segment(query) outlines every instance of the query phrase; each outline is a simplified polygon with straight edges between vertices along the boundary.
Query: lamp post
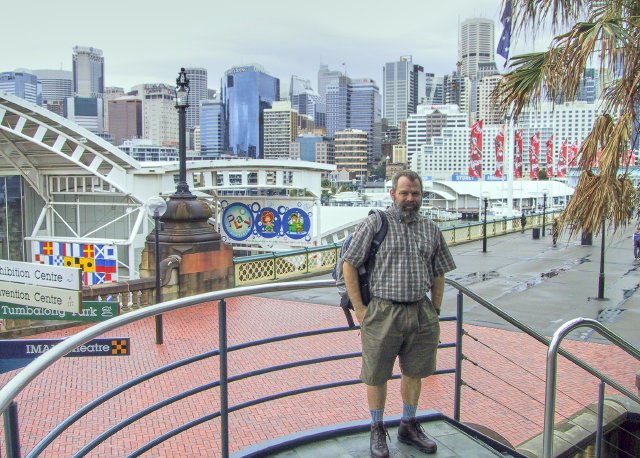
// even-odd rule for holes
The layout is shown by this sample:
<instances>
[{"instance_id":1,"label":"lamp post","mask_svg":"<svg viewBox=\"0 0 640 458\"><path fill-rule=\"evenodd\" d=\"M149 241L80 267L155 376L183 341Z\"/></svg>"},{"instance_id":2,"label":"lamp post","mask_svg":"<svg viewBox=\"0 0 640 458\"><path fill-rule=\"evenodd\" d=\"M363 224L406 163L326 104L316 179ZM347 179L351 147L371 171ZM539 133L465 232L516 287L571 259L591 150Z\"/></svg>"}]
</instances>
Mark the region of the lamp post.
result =
<instances>
[{"instance_id":1,"label":"lamp post","mask_svg":"<svg viewBox=\"0 0 640 458\"><path fill-rule=\"evenodd\" d=\"M148 215L153 217L155 225L154 229L155 247L154 255L155 259L155 303L157 304L162 302L160 270L160 247L159 238L160 218L166 211L167 205L164 199L158 196L153 196L146 203ZM155 316L156 334L156 344L163 344L163 318L161 314Z\"/></svg>"},{"instance_id":2,"label":"lamp post","mask_svg":"<svg viewBox=\"0 0 640 458\"><path fill-rule=\"evenodd\" d=\"M545 234L546 212L546 210L547 195L545 192L543 195L543 205L542 224L542 235L544 238Z\"/></svg>"},{"instance_id":3,"label":"lamp post","mask_svg":"<svg viewBox=\"0 0 640 458\"><path fill-rule=\"evenodd\" d=\"M483 229L483 253L486 253L487 249L487 215L488 201L488 197L485 196L483 200L484 204L484 208Z\"/></svg>"},{"instance_id":4,"label":"lamp post","mask_svg":"<svg viewBox=\"0 0 640 458\"><path fill-rule=\"evenodd\" d=\"M601 243L601 253L599 271L598 296L599 301L604 299L605 277L604 271L605 255L605 218L603 217L601 230L602 234Z\"/></svg>"},{"instance_id":5,"label":"lamp post","mask_svg":"<svg viewBox=\"0 0 640 458\"><path fill-rule=\"evenodd\" d=\"M190 89L189 82L186 73L185 68L181 68L179 75L176 81L175 93L176 97L176 108L179 114L179 178L175 194L177 196L191 196L186 179L186 110L188 107L188 97Z\"/></svg>"}]
</instances>

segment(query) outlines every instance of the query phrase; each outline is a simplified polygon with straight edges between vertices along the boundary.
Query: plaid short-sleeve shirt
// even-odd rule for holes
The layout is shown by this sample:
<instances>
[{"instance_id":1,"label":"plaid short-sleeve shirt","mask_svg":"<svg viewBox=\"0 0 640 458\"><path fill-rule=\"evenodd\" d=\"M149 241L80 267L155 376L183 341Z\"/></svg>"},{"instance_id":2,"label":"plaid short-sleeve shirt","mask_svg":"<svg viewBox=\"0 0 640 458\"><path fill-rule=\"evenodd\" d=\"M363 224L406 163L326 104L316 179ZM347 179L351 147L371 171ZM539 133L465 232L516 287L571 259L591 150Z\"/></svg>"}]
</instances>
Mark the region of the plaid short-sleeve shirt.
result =
<instances>
[{"instance_id":1,"label":"plaid short-sleeve shirt","mask_svg":"<svg viewBox=\"0 0 640 458\"><path fill-rule=\"evenodd\" d=\"M439 227L429 218L418 215L407 221L402 221L400 209L394 204L387 211L389 225L387 234L376 256L375 265L371 279L371 290L372 296L399 302L411 302L421 300L430 291L433 279L457 268ZM356 267L362 265L375 233L381 224L377 215L373 214L368 216L357 228L344 259Z\"/></svg>"}]
</instances>

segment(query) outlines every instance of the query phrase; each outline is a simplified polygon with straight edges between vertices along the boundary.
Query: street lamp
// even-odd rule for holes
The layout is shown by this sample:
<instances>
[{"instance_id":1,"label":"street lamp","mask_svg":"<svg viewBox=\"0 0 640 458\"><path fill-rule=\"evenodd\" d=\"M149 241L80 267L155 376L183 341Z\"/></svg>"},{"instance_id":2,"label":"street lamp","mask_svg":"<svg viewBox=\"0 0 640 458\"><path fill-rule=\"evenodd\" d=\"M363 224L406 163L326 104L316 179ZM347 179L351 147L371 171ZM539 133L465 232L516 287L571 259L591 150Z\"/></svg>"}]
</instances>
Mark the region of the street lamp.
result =
<instances>
[{"instance_id":1,"label":"street lamp","mask_svg":"<svg viewBox=\"0 0 640 458\"><path fill-rule=\"evenodd\" d=\"M146 202L147 212L149 216L153 217L155 225L154 231L155 243L155 250L154 254L155 260L155 303L157 304L162 302L160 270L159 230L160 222L160 218L166 211L167 205L164 199L159 196L152 197ZM156 344L163 344L163 321L162 314L155 316L156 332Z\"/></svg>"},{"instance_id":2,"label":"street lamp","mask_svg":"<svg viewBox=\"0 0 640 458\"><path fill-rule=\"evenodd\" d=\"M179 115L179 180L176 189L175 195L180 196L191 196L186 179L186 110L188 107L188 97L190 89L189 82L186 73L185 68L182 68L176 81L175 93L176 97L176 105Z\"/></svg>"},{"instance_id":3,"label":"street lamp","mask_svg":"<svg viewBox=\"0 0 640 458\"><path fill-rule=\"evenodd\" d=\"M484 204L484 208L483 229L483 253L486 253L487 249L487 215L488 201L488 197L484 196L483 200Z\"/></svg>"},{"instance_id":4,"label":"street lamp","mask_svg":"<svg viewBox=\"0 0 640 458\"><path fill-rule=\"evenodd\" d=\"M599 271L598 296L598 300L604 300L605 278L604 268L605 260L605 222L607 218L603 217L601 230L602 234L601 243L601 253Z\"/></svg>"},{"instance_id":5,"label":"street lamp","mask_svg":"<svg viewBox=\"0 0 640 458\"><path fill-rule=\"evenodd\" d=\"M545 234L545 229L546 209L547 195L545 192L543 195L543 206L542 225L542 235L544 238Z\"/></svg>"}]
</instances>

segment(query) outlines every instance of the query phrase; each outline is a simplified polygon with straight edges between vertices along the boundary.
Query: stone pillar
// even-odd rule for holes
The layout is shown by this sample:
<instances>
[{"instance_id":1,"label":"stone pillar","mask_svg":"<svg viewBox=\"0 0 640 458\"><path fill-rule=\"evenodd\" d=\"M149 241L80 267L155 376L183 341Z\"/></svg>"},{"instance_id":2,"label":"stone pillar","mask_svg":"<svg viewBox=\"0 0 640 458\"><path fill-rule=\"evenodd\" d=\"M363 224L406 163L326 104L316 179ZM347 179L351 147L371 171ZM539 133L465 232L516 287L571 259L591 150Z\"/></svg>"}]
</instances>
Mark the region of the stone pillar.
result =
<instances>
[{"instance_id":1,"label":"stone pillar","mask_svg":"<svg viewBox=\"0 0 640 458\"><path fill-rule=\"evenodd\" d=\"M233 251L231 247L223 243L220 236L207 221L213 215L207 203L190 194L173 194L167 202L167 210L160 220L163 226L159 232L160 258L164 259L168 256L175 254L181 257L178 276L179 292L173 294L163 289L163 301L234 287ZM143 252L140 273L150 276L155 275L155 234L153 229L147 238Z\"/></svg>"}]
</instances>

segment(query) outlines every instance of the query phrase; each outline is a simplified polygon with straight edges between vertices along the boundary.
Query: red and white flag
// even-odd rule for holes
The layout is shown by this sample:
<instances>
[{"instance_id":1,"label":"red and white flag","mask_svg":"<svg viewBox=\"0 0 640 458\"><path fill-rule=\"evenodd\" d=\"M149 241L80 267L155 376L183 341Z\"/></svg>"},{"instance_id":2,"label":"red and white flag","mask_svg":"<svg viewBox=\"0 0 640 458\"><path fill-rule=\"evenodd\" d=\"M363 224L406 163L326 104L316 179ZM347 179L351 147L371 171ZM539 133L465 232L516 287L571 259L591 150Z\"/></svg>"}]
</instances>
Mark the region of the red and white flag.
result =
<instances>
[{"instance_id":1,"label":"red and white flag","mask_svg":"<svg viewBox=\"0 0 640 458\"><path fill-rule=\"evenodd\" d=\"M537 180L539 175L539 165L540 143L540 132L536 132L530 139L529 155L530 169L530 178L533 180Z\"/></svg>"},{"instance_id":2,"label":"red and white flag","mask_svg":"<svg viewBox=\"0 0 640 458\"><path fill-rule=\"evenodd\" d=\"M514 164L514 178L522 178L523 174L523 130L520 130L515 133L516 148Z\"/></svg>"},{"instance_id":3,"label":"red and white flag","mask_svg":"<svg viewBox=\"0 0 640 458\"><path fill-rule=\"evenodd\" d=\"M482 138L483 121L480 120L471 126L470 154L469 177L482 178Z\"/></svg>"},{"instance_id":4,"label":"red and white flag","mask_svg":"<svg viewBox=\"0 0 640 458\"><path fill-rule=\"evenodd\" d=\"M550 135L552 136L547 140L546 145L546 174L549 179L553 177L553 169L554 147L554 135Z\"/></svg>"},{"instance_id":5,"label":"red and white flag","mask_svg":"<svg viewBox=\"0 0 640 458\"><path fill-rule=\"evenodd\" d=\"M496 177L503 178L504 151L504 128L501 129L495 138L496 169L494 174Z\"/></svg>"},{"instance_id":6,"label":"red and white flag","mask_svg":"<svg viewBox=\"0 0 640 458\"><path fill-rule=\"evenodd\" d=\"M578 153L578 142L577 140L569 147L568 166L569 167L573 167L577 166L576 160Z\"/></svg>"},{"instance_id":7,"label":"red and white flag","mask_svg":"<svg viewBox=\"0 0 640 458\"><path fill-rule=\"evenodd\" d=\"M634 150L629 149L628 152L628 156L625 165L631 166L635 166L636 164L636 154Z\"/></svg>"},{"instance_id":8,"label":"red and white flag","mask_svg":"<svg viewBox=\"0 0 640 458\"><path fill-rule=\"evenodd\" d=\"M567 139L563 139L561 150L558 159L557 173L557 177L561 178L565 176L567 172L567 161L568 147L568 143Z\"/></svg>"}]
</instances>

